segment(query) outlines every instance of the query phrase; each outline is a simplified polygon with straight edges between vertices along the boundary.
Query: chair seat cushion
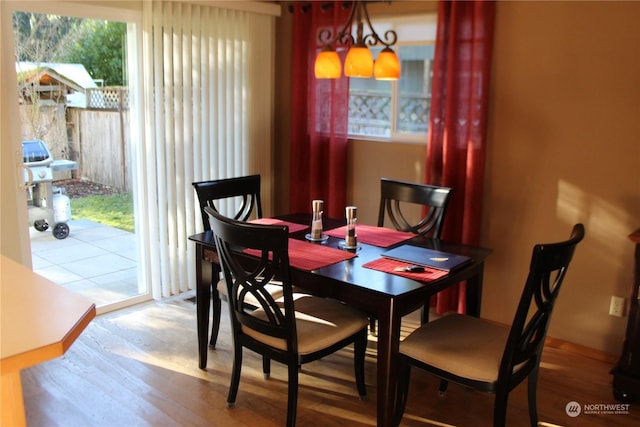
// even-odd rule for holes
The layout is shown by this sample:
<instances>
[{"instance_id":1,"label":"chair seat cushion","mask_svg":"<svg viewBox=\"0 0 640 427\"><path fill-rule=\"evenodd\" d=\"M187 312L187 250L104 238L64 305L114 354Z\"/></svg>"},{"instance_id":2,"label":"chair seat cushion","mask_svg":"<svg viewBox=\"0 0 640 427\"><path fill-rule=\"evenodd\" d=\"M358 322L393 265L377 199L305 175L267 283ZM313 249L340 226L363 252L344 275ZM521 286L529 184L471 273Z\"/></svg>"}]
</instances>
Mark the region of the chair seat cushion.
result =
<instances>
[{"instance_id":1,"label":"chair seat cushion","mask_svg":"<svg viewBox=\"0 0 640 427\"><path fill-rule=\"evenodd\" d=\"M410 334L400 345L400 352L412 358L434 367L458 376L479 381L492 382L497 381L499 369L509 332L507 328L474 317L457 314L452 314L425 324Z\"/></svg>"},{"instance_id":2,"label":"chair seat cushion","mask_svg":"<svg viewBox=\"0 0 640 427\"><path fill-rule=\"evenodd\" d=\"M334 300L297 293L293 295L294 301L298 347L298 353L303 355L324 349L368 327L369 320L367 315L340 302ZM286 341L263 334L243 326L243 332L257 340L278 349L286 350ZM257 317L267 319L262 309L258 309L253 314ZM277 303L283 308L284 304L281 298Z\"/></svg>"}]
</instances>

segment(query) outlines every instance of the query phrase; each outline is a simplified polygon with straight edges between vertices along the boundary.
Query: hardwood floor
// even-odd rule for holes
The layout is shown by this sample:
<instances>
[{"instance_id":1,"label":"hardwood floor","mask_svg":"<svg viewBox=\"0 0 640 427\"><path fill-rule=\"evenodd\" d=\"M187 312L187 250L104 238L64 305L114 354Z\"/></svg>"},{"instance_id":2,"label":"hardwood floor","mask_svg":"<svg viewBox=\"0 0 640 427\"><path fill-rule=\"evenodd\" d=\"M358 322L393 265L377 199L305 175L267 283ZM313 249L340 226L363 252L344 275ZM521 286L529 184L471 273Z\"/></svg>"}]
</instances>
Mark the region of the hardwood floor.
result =
<instances>
[{"instance_id":1,"label":"hardwood floor","mask_svg":"<svg viewBox=\"0 0 640 427\"><path fill-rule=\"evenodd\" d=\"M279 426L284 424L286 416L286 369L273 362L271 379L263 380L260 357L245 350L241 382L235 409L226 409L232 353L227 312L223 313L217 350L210 350L207 371L198 369L195 311L195 305L182 297L166 301L154 302L98 316L63 357L26 370L22 374L27 422L30 427L167 426ZM554 348L545 348L538 389L538 412L541 425L586 426L621 426L640 425L640 409L632 404L627 415L583 414L571 419L565 412L566 403L606 405L616 403L611 392L610 364ZM366 370L368 400L360 401L355 388L351 350L347 349L303 367L300 380L297 422L299 426L375 426L375 337L370 337ZM476 392L451 384L445 398L437 396L438 379L416 370L412 375L410 395L402 426L491 426L493 396ZM528 422L526 396L526 384L522 384L513 392L509 402L507 426L526 426ZM410 316L405 323L406 332L417 326L417 317Z\"/></svg>"}]
</instances>

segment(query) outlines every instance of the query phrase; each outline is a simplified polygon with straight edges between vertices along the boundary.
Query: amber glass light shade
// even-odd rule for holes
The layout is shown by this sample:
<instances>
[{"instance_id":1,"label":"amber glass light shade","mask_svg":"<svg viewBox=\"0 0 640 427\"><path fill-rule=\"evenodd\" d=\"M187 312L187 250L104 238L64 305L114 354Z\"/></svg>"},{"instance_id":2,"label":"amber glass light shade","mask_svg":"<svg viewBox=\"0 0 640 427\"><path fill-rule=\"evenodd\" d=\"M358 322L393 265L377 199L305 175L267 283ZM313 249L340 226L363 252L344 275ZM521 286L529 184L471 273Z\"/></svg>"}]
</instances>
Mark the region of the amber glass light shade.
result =
<instances>
[{"instance_id":1,"label":"amber glass light shade","mask_svg":"<svg viewBox=\"0 0 640 427\"><path fill-rule=\"evenodd\" d=\"M373 58L369 49L363 45L354 45L349 50L346 57L344 67L344 74L349 77L355 77L368 78L373 75Z\"/></svg>"},{"instance_id":2,"label":"amber glass light shade","mask_svg":"<svg viewBox=\"0 0 640 427\"><path fill-rule=\"evenodd\" d=\"M397 56L393 50L387 47L379 53L376 59L374 67L374 77L378 80L397 80L400 76L400 62Z\"/></svg>"},{"instance_id":3,"label":"amber glass light shade","mask_svg":"<svg viewBox=\"0 0 640 427\"><path fill-rule=\"evenodd\" d=\"M315 62L315 77L318 79L336 79L340 78L341 72L341 64L340 59L336 51L330 48L324 48L318 55Z\"/></svg>"}]
</instances>

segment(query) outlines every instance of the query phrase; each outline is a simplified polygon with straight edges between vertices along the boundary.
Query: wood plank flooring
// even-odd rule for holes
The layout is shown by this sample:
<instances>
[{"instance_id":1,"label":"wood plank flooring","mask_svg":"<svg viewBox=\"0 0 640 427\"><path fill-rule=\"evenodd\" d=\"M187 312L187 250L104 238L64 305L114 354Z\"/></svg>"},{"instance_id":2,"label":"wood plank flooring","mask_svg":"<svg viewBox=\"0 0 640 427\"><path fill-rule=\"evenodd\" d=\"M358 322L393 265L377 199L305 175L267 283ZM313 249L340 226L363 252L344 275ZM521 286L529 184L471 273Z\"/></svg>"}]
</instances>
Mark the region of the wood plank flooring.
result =
<instances>
[{"instance_id":1,"label":"wood plank flooring","mask_svg":"<svg viewBox=\"0 0 640 427\"><path fill-rule=\"evenodd\" d=\"M98 316L63 357L26 370L22 374L27 422L29 427L246 426L283 426L286 418L286 371L283 366L273 362L271 379L263 379L260 357L245 350L241 382L235 409L226 409L226 401L232 357L229 325L225 303L218 346L209 352L208 370L198 370L195 305L181 297L161 302L153 302ZM538 411L541 425L582 426L621 426L640 425L640 408L632 404L628 414L583 414L571 419L564 410L568 402L575 401L581 404L612 404L610 364L553 348L545 348L538 390ZM346 349L324 359L304 366L300 378L297 424L301 426L374 426L376 422L375 409L375 337L370 337L366 370L368 399L363 401L358 398L353 377L352 352ZM493 396L468 390L451 383L444 399L437 396L438 379L417 371L413 373L409 400L402 426L491 426ZM513 392L509 403L507 426L528 426L526 387L524 383ZM409 316L404 323L405 334L417 326L417 317Z\"/></svg>"}]
</instances>

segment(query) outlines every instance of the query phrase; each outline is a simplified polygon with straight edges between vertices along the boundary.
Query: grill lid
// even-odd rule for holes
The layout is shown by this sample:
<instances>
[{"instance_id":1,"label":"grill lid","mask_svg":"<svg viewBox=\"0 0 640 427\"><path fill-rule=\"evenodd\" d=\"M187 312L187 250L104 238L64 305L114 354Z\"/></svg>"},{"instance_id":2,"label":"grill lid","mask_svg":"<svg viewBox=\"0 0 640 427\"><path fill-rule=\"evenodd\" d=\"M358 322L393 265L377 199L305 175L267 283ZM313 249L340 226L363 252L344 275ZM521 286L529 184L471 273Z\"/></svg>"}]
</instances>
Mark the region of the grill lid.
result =
<instances>
[{"instance_id":1,"label":"grill lid","mask_svg":"<svg viewBox=\"0 0 640 427\"><path fill-rule=\"evenodd\" d=\"M37 165L43 165L50 164L53 160L51 154L43 141L39 140L33 140L29 141L22 141L22 145L23 163L34 166Z\"/></svg>"}]
</instances>

